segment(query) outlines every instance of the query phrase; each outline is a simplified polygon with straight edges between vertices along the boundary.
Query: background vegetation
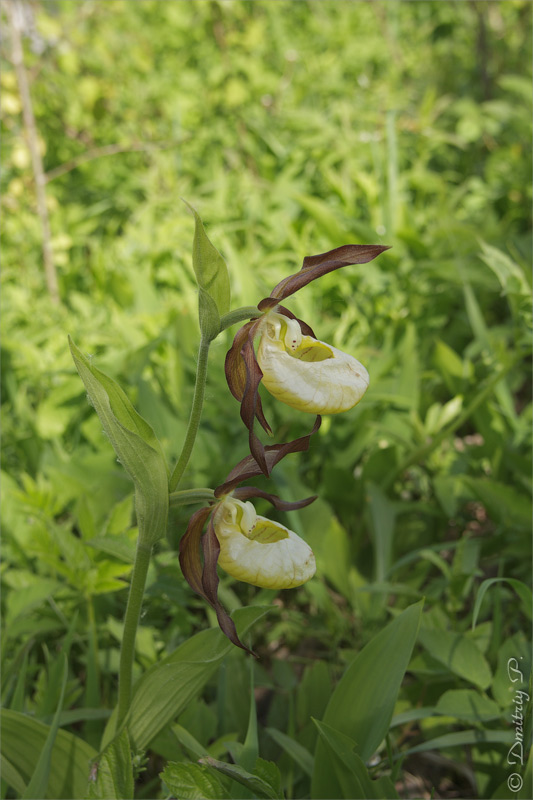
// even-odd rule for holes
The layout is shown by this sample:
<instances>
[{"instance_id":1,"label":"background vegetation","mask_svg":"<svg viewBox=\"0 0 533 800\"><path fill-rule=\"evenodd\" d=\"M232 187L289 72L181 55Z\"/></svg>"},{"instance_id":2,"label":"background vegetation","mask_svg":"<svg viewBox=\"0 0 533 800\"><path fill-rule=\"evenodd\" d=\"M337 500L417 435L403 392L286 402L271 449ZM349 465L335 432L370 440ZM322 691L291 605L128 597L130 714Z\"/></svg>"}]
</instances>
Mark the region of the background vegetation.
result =
<instances>
[{"instance_id":1,"label":"background vegetation","mask_svg":"<svg viewBox=\"0 0 533 800\"><path fill-rule=\"evenodd\" d=\"M390 774L402 797L509 797L507 755L514 733L507 659L520 659L527 683L531 496L530 260L531 256L531 4L522 0L492 2L192 1L50 2L22 5L24 56L47 183L46 196L61 301L55 305L46 290L42 262L42 233L8 25L2 51L3 175L3 643L2 698L7 708L50 724L61 693L61 653L70 653L60 726L96 748L116 698L116 674L127 583L135 540L131 485L107 442L70 359L66 333L125 388L140 413L152 423L171 461L178 456L191 402L198 334L196 289L191 264L193 221L179 197L196 206L231 272L233 306L254 305L307 256L350 242L392 244L375 263L343 269L311 285L286 304L323 339L357 356L369 369L372 386L357 409L326 421L304 457L291 456L274 472L274 489L287 500L318 493L316 504L284 519L315 548L318 576L301 589L274 594L222 577L221 596L228 607L275 604L249 634L261 659L254 672L261 757L278 763L285 797L310 797L309 763L330 693L358 652L407 606L425 597L421 628L386 741L370 764L376 775ZM135 797L196 796L158 777L166 761L195 761L198 755L183 729L209 754L229 762L249 731L249 665L244 654L232 648L205 686L153 740L139 768ZM178 510L153 561L137 647L137 676L216 620L181 577L176 550L190 510ZM247 450L247 439L222 371L232 331L213 345L201 434L183 487L216 486ZM304 419L264 398L280 438L308 429ZM489 585L473 627L476 597L487 578L516 579ZM36 764L18 766L24 787ZM2 785L2 797L14 797L15 780ZM221 785L236 798L235 783L224 777Z\"/></svg>"}]
</instances>

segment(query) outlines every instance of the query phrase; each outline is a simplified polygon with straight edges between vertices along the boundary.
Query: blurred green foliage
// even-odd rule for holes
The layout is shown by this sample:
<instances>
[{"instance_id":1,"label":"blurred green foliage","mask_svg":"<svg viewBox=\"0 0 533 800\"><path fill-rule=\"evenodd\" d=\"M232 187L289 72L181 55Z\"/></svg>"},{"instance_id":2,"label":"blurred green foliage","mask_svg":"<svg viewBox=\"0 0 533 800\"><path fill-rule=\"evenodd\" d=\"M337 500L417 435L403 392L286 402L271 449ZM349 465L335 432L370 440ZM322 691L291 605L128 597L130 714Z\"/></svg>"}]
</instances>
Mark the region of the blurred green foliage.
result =
<instances>
[{"instance_id":1,"label":"blurred green foliage","mask_svg":"<svg viewBox=\"0 0 533 800\"><path fill-rule=\"evenodd\" d=\"M287 459L273 474L275 489L287 500L318 493L317 503L284 519L316 550L318 576L303 588L278 596L222 578L221 595L228 608L274 601L278 608L254 628L254 647L263 657L255 675L261 756L278 761L287 798L309 794L308 761L267 731L283 732L312 754L331 688L362 647L406 606L426 596L421 633L375 773L392 775L408 797L450 781L465 796L504 796L505 758L510 721L506 658L529 658L524 630L527 605L510 583L496 582L485 595L475 630L471 618L478 588L485 578L510 577L528 583L530 575L531 441L531 181L531 4L523 0L487 3L194 0L123 2L44 0L24 6L25 57L47 182L46 189L62 303L55 308L44 289L40 226L9 37L2 44L3 379L3 701L50 724L59 698L58 656L76 611L64 708L79 711L75 731L97 749L106 715L113 708L121 625L136 533L130 485L88 404L68 351L67 334L122 386L162 441L170 461L179 454L191 403L198 335L197 296L191 258L193 221L180 197L198 207L212 241L227 260L233 306L254 305L307 256L350 242L392 244L376 262L338 271L307 287L286 305L311 324L319 338L353 354L369 368L372 386L357 409L325 421L306 456ZM180 731L185 728L215 758L228 758L224 742L243 743L248 725L245 658L232 652L201 695L151 744L151 761L137 784L137 797L160 797L162 759L195 760ZM137 648L138 675L215 619L182 580L175 552L188 517L182 508L172 516L167 539L154 556ZM203 422L184 486L216 486L247 450L247 436L223 377L223 358L233 331L213 343ZM281 438L308 431L307 420L265 398L266 411ZM419 783L407 788L394 759L420 744L405 763ZM433 741L444 759L430 779L423 749ZM487 743L467 736L472 728L495 734ZM453 638L464 657L452 660ZM452 726L459 739L442 741Z\"/></svg>"}]
</instances>

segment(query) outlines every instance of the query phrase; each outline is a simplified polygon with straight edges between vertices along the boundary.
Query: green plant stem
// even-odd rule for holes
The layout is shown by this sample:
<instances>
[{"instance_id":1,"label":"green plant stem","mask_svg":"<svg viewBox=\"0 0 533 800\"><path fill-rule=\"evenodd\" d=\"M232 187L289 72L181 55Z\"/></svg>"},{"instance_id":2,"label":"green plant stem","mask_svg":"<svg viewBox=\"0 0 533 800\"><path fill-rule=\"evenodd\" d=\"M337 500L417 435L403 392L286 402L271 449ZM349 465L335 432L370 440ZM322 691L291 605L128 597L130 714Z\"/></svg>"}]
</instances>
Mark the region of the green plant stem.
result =
<instances>
[{"instance_id":1,"label":"green plant stem","mask_svg":"<svg viewBox=\"0 0 533 800\"><path fill-rule=\"evenodd\" d=\"M175 467L169 482L169 491L174 492L179 484L188 463L192 451L199 426L202 410L206 385L208 357L210 342L202 337L199 349L197 366L196 379L193 401L186 435L181 454Z\"/></svg>"},{"instance_id":2,"label":"green plant stem","mask_svg":"<svg viewBox=\"0 0 533 800\"><path fill-rule=\"evenodd\" d=\"M227 313L220 318L220 332L237 323L254 318L258 318L262 316L263 312L259 311L257 307L250 306L248 307L242 307Z\"/></svg>"},{"instance_id":3,"label":"green plant stem","mask_svg":"<svg viewBox=\"0 0 533 800\"><path fill-rule=\"evenodd\" d=\"M137 630L144 593L144 589L152 551L152 545L142 544L138 539L135 561L131 579L130 588L124 623L124 627L120 658L119 674L117 730L124 720L129 708L131 700L133 662L135 649L135 642Z\"/></svg>"},{"instance_id":4,"label":"green plant stem","mask_svg":"<svg viewBox=\"0 0 533 800\"><path fill-rule=\"evenodd\" d=\"M449 425L436 434L431 441L417 448L402 461L399 466L389 473L384 482L383 488L388 489L392 484L396 478L400 474L411 465L423 461L437 446L466 422L477 408L491 394L502 379L513 367L517 365L518 360L513 360L486 382L484 386L460 415Z\"/></svg>"}]
</instances>

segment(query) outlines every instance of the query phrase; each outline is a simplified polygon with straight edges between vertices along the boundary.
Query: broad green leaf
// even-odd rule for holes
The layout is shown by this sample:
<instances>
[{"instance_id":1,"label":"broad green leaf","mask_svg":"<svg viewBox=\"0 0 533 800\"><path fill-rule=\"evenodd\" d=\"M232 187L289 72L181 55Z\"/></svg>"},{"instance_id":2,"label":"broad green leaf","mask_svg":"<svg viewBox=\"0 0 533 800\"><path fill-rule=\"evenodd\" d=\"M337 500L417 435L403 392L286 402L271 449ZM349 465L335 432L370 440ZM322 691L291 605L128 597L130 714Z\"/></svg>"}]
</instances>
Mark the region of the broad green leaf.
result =
<instances>
[{"instance_id":1,"label":"broad green leaf","mask_svg":"<svg viewBox=\"0 0 533 800\"><path fill-rule=\"evenodd\" d=\"M171 794L181 800L222 800L229 796L215 773L205 765L180 762L169 762L160 776Z\"/></svg>"},{"instance_id":2,"label":"broad green leaf","mask_svg":"<svg viewBox=\"0 0 533 800\"><path fill-rule=\"evenodd\" d=\"M62 671L60 693L56 712L45 742L38 759L35 769L23 795L23 800L38 799L46 796L51 766L52 753L56 737L58 732L68 674L68 660L65 652L62 656Z\"/></svg>"},{"instance_id":3,"label":"broad green leaf","mask_svg":"<svg viewBox=\"0 0 533 800\"><path fill-rule=\"evenodd\" d=\"M250 772L235 764L229 764L210 757L206 757L199 762L231 778L238 783L242 785L251 792L261 798L269 798L272 800L278 800L279 795L271 785L267 781L255 774Z\"/></svg>"},{"instance_id":4,"label":"broad green leaf","mask_svg":"<svg viewBox=\"0 0 533 800\"><path fill-rule=\"evenodd\" d=\"M269 735L301 768L310 778L312 775L314 762L313 757L305 747L291 737L275 728L266 728L265 730Z\"/></svg>"},{"instance_id":5,"label":"broad green leaf","mask_svg":"<svg viewBox=\"0 0 533 800\"><path fill-rule=\"evenodd\" d=\"M145 749L153 738L175 717L183 711L192 698L196 696L205 684L216 671L224 658L233 646L224 634L217 628L198 633L175 650L171 655L148 670L136 685L128 718L128 728L134 749ZM239 635L243 636L254 623L269 611L269 607L248 607L235 610L233 615Z\"/></svg>"},{"instance_id":6,"label":"broad green leaf","mask_svg":"<svg viewBox=\"0 0 533 800\"><path fill-rule=\"evenodd\" d=\"M91 401L121 463L135 484L135 498L140 540L147 545L153 545L166 531L168 508L168 477L166 465L161 447L151 427L137 413L118 384L92 365L69 338L72 355L77 369L84 383Z\"/></svg>"},{"instance_id":7,"label":"broad green leaf","mask_svg":"<svg viewBox=\"0 0 533 800\"><path fill-rule=\"evenodd\" d=\"M357 744L349 737L325 723L313 720L318 729L321 739L325 743L331 764L332 764L339 784L343 789L342 797L357 800L361 798L367 798L373 800L380 800L385 797L391 799L399 797L390 779L385 776L377 780L372 780L362 759L353 751Z\"/></svg>"},{"instance_id":8,"label":"broad green leaf","mask_svg":"<svg viewBox=\"0 0 533 800\"><path fill-rule=\"evenodd\" d=\"M120 735L114 739L106 749L100 754L91 771L90 775L88 797L92 800L128 800L134 796L134 786L131 749L126 729L123 729Z\"/></svg>"},{"instance_id":9,"label":"broad green leaf","mask_svg":"<svg viewBox=\"0 0 533 800\"><path fill-rule=\"evenodd\" d=\"M200 326L203 336L209 340L215 338L220 329L220 316L228 312L230 304L230 287L229 276L226 264L223 258L210 241L205 231L201 218L193 207L186 203L195 218L195 230L193 244L193 266L199 288L199 306Z\"/></svg>"},{"instance_id":10,"label":"broad green leaf","mask_svg":"<svg viewBox=\"0 0 533 800\"><path fill-rule=\"evenodd\" d=\"M443 664L453 673L469 681L482 689L486 689L490 685L491 679L491 673L490 668L485 658L473 641L464 635L445 630L433 628L431 629L422 627L419 634L419 640L433 658Z\"/></svg>"},{"instance_id":11,"label":"broad green leaf","mask_svg":"<svg viewBox=\"0 0 533 800\"><path fill-rule=\"evenodd\" d=\"M499 718L502 712L497 704L485 695L472 690L465 689L463 690L450 690L441 695L435 707L435 712L447 716L455 717L462 720L481 722Z\"/></svg>"},{"instance_id":12,"label":"broad green leaf","mask_svg":"<svg viewBox=\"0 0 533 800\"><path fill-rule=\"evenodd\" d=\"M368 760L378 747L388 731L398 692L416 640L423 604L420 602L409 607L370 641L349 666L332 695L322 721L355 740L358 754L364 762ZM328 766L324 741L318 740L315 754L315 763L312 784L312 796L318 798L339 797L340 787L331 766Z\"/></svg>"},{"instance_id":13,"label":"broad green leaf","mask_svg":"<svg viewBox=\"0 0 533 800\"><path fill-rule=\"evenodd\" d=\"M55 800L68 800L85 796L91 761L97 756L97 752L81 739L66 731L58 730L51 754L47 791L45 797ZM22 713L4 709L1 712L2 731L1 748L2 756L8 761L27 784L37 765L39 755L42 751L50 731L50 727Z\"/></svg>"},{"instance_id":14,"label":"broad green leaf","mask_svg":"<svg viewBox=\"0 0 533 800\"><path fill-rule=\"evenodd\" d=\"M483 599L487 591L493 583L503 582L508 583L516 592L520 598L523 604L523 611L531 621L532 616L533 600L533 595L531 589L519 579L500 577L484 580L477 592L472 618L472 629L476 627L477 620Z\"/></svg>"}]
</instances>

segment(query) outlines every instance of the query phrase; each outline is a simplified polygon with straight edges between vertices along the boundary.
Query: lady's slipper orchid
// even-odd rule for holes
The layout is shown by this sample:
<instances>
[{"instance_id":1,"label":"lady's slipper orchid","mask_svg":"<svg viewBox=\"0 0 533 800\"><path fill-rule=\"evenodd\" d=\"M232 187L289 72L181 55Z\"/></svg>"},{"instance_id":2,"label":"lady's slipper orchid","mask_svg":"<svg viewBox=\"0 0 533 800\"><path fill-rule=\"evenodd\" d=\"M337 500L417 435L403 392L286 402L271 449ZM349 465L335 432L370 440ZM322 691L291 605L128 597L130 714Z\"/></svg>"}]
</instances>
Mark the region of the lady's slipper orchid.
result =
<instances>
[{"instance_id":1,"label":"lady's slipper orchid","mask_svg":"<svg viewBox=\"0 0 533 800\"><path fill-rule=\"evenodd\" d=\"M256 354L257 362L263 374L262 382L268 391L279 400L301 411L318 414L334 414L350 409L360 401L369 385L368 372L362 364L351 356L302 332L298 321L270 311L261 320L261 338Z\"/></svg>"},{"instance_id":2,"label":"lady's slipper orchid","mask_svg":"<svg viewBox=\"0 0 533 800\"><path fill-rule=\"evenodd\" d=\"M248 428L250 452L266 476L271 474L265 448L254 431L254 418L258 420L267 433L273 434L264 415L258 389L261 382L277 398L296 409L319 415L335 413L350 409L360 401L369 384L368 371L356 359L317 339L311 327L280 305L280 301L322 275L344 266L369 262L389 247L378 245L346 245L323 254L304 258L301 270L280 282L268 298L263 299L257 306L264 316L246 323L237 333L226 357L225 371L230 391L241 404L241 417ZM261 337L256 356L253 343L256 335ZM314 430L320 425L318 416Z\"/></svg>"},{"instance_id":3,"label":"lady's slipper orchid","mask_svg":"<svg viewBox=\"0 0 533 800\"><path fill-rule=\"evenodd\" d=\"M250 501L243 502L231 496L219 504L213 516L213 527L220 546L218 561L219 566L233 577L256 586L271 589L285 589L297 587L310 579L316 571L315 558L309 545L295 533L284 526L258 515Z\"/></svg>"},{"instance_id":4,"label":"lady's slipper orchid","mask_svg":"<svg viewBox=\"0 0 533 800\"><path fill-rule=\"evenodd\" d=\"M293 588L309 580L315 573L315 560L311 549L302 539L283 525L257 515L254 506L248 501L252 497L264 498L279 510L287 511L301 508L315 501L315 496L296 502L287 502L274 495L253 487L237 487L242 481L260 475L262 470L252 456L247 456L231 472L224 483L215 490L216 503L193 513L180 544L180 564L185 578L194 591L203 597L216 612L220 628L233 643L251 653L239 640L233 621L218 599L218 584L217 563L234 578L257 586L278 589ZM266 455L270 468L288 452L305 449L305 444L310 439L303 436L297 448L281 445L271 446ZM202 532L207 521L207 531Z\"/></svg>"}]
</instances>

